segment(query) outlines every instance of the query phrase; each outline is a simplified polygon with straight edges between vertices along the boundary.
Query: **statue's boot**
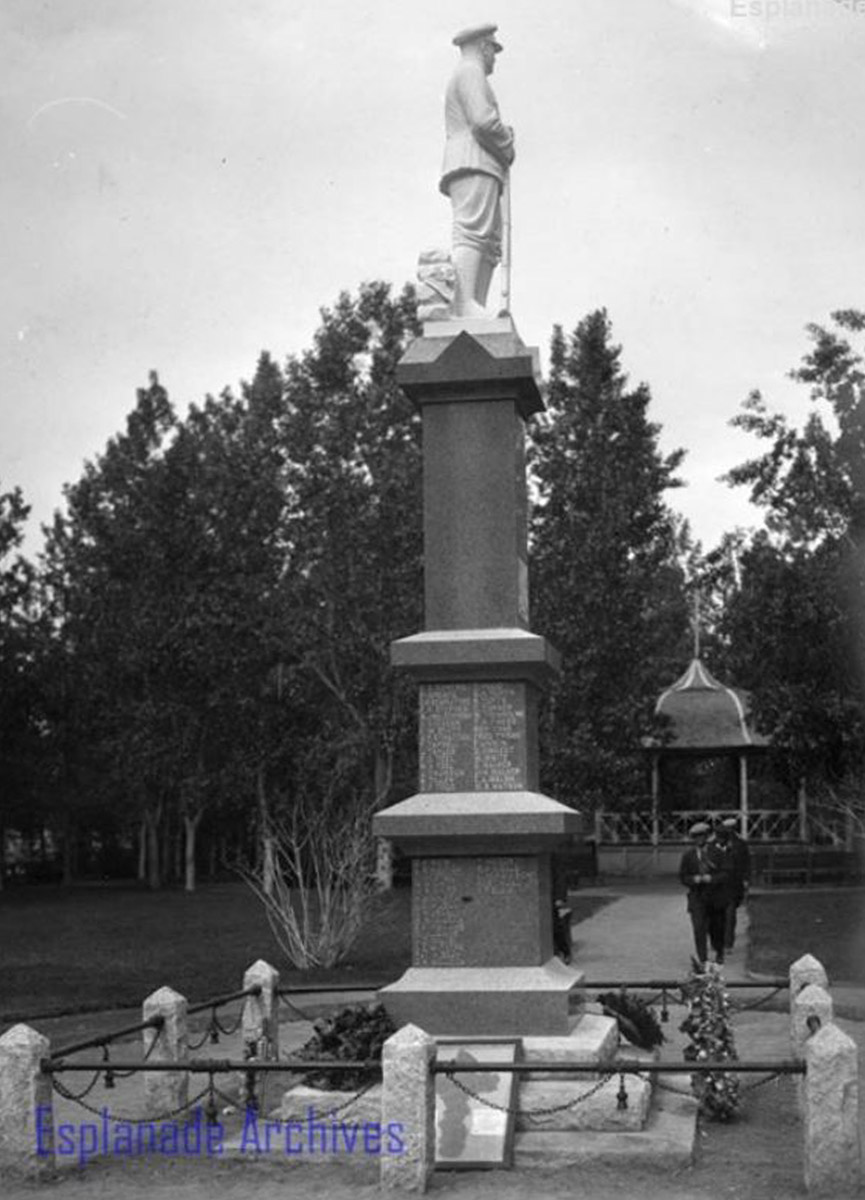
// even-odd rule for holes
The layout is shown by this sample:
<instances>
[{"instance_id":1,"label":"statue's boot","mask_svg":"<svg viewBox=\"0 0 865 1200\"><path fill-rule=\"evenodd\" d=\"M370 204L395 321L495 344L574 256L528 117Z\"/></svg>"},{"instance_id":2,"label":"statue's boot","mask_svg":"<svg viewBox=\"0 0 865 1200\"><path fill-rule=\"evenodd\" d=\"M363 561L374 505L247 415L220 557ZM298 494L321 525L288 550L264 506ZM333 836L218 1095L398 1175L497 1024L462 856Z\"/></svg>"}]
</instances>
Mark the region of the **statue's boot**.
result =
<instances>
[{"instance_id":1,"label":"statue's boot","mask_svg":"<svg viewBox=\"0 0 865 1200\"><path fill-rule=\"evenodd\" d=\"M468 246L459 246L454 249L452 258L455 274L455 290L453 308L454 316L459 317L479 319L488 319L487 310L478 301L480 277L485 260L480 252ZM490 282L487 276L487 288Z\"/></svg>"}]
</instances>

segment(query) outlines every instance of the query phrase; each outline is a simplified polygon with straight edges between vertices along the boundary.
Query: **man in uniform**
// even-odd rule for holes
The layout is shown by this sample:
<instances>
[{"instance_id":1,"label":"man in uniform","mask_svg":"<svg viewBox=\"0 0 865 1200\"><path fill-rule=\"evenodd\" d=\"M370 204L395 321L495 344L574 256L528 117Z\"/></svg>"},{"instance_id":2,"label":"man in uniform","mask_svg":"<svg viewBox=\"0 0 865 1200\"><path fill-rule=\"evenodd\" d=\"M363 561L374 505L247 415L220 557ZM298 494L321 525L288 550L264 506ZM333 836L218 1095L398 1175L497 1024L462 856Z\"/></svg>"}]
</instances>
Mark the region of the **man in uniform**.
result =
<instances>
[{"instance_id":1,"label":"man in uniform","mask_svg":"<svg viewBox=\"0 0 865 1200\"><path fill-rule=\"evenodd\" d=\"M729 873L721 851L715 843L708 844L709 825L699 821L690 828L689 835L695 844L682 855L679 872L680 881L688 890L687 907L692 926L696 956L702 966L707 960L707 941L711 944L717 963L724 963L726 917L729 895Z\"/></svg>"},{"instance_id":2,"label":"man in uniform","mask_svg":"<svg viewBox=\"0 0 865 1200\"><path fill-rule=\"evenodd\" d=\"M494 38L498 26L489 24L464 29L453 38L462 55L448 85L445 100L446 143L439 189L450 198L453 212L453 243L452 258L455 274L454 316L485 318L485 308L492 272L501 258L502 230L501 197L509 167L514 159L514 131L502 123L496 100L488 80L502 46Z\"/></svg>"}]
</instances>

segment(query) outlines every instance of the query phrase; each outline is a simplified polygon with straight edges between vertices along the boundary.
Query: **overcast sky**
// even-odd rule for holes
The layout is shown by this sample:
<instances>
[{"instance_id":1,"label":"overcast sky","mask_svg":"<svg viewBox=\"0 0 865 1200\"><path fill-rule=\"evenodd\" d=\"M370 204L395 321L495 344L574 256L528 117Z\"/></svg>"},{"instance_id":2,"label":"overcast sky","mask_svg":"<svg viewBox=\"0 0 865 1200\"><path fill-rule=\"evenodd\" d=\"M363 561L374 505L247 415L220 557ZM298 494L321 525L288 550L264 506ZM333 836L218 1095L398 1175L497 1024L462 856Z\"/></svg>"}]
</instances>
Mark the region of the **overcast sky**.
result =
<instances>
[{"instance_id":1,"label":"overcast sky","mask_svg":"<svg viewBox=\"0 0 865 1200\"><path fill-rule=\"evenodd\" d=\"M686 447L685 488L670 497L708 549L726 528L760 521L743 496L715 480L758 446L726 425L752 386L800 421L808 410L807 394L784 379L807 346L804 326L838 308L865 307L865 0L790 0L485 0L441 0L429 5L379 0L4 0L0 14L3 77L2 154L4 164L0 489L21 485L38 521L48 521L62 491L121 426L151 368L157 370L179 410L252 374L262 348L280 359L307 346L322 307L367 279L384 278L399 288L413 276L419 250L449 244L449 205L436 189L443 138L442 96L457 55L450 37L468 23L496 20L504 47L493 81L504 119L515 127L513 313L523 340L546 351L553 323L572 329L589 310L606 305L632 382L648 381L664 448Z\"/></svg>"}]
</instances>

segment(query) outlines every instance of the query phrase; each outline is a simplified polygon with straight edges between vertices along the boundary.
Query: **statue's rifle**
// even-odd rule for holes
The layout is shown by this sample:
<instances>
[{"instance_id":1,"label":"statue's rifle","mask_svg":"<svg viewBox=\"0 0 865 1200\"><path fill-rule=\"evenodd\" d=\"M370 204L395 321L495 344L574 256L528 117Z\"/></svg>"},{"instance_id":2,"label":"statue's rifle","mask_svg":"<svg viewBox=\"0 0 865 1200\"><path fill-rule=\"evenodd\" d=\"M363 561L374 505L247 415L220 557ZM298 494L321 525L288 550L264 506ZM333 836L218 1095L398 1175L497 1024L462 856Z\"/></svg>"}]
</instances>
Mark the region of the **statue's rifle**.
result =
<instances>
[{"instance_id":1,"label":"statue's rifle","mask_svg":"<svg viewBox=\"0 0 865 1200\"><path fill-rule=\"evenodd\" d=\"M510 314L512 245L511 197L510 172L505 173L503 185L501 202L502 208L502 247L503 251L501 269L501 312Z\"/></svg>"}]
</instances>

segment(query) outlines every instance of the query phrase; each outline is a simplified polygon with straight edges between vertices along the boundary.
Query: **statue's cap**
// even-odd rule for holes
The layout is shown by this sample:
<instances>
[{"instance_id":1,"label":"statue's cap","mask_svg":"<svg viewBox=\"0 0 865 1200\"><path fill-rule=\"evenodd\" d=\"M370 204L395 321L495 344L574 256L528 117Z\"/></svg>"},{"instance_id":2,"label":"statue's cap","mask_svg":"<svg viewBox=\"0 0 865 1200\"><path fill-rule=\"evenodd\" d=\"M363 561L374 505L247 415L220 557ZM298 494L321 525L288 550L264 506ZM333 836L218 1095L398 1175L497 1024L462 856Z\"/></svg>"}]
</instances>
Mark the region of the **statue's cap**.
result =
<instances>
[{"instance_id":1,"label":"statue's cap","mask_svg":"<svg viewBox=\"0 0 865 1200\"><path fill-rule=\"evenodd\" d=\"M725 819L721 822L722 828L729 830L733 830L737 828L739 823L738 819L732 817Z\"/></svg>"},{"instance_id":2,"label":"statue's cap","mask_svg":"<svg viewBox=\"0 0 865 1200\"><path fill-rule=\"evenodd\" d=\"M490 39L497 53L502 51L503 47L494 37L498 27L494 24L482 24L464 29L455 35L452 40L454 45L461 47L466 44L485 38Z\"/></svg>"},{"instance_id":3,"label":"statue's cap","mask_svg":"<svg viewBox=\"0 0 865 1200\"><path fill-rule=\"evenodd\" d=\"M702 834L707 834L709 831L709 826L704 822L697 822L690 827L689 831L689 835L693 837Z\"/></svg>"}]
</instances>

